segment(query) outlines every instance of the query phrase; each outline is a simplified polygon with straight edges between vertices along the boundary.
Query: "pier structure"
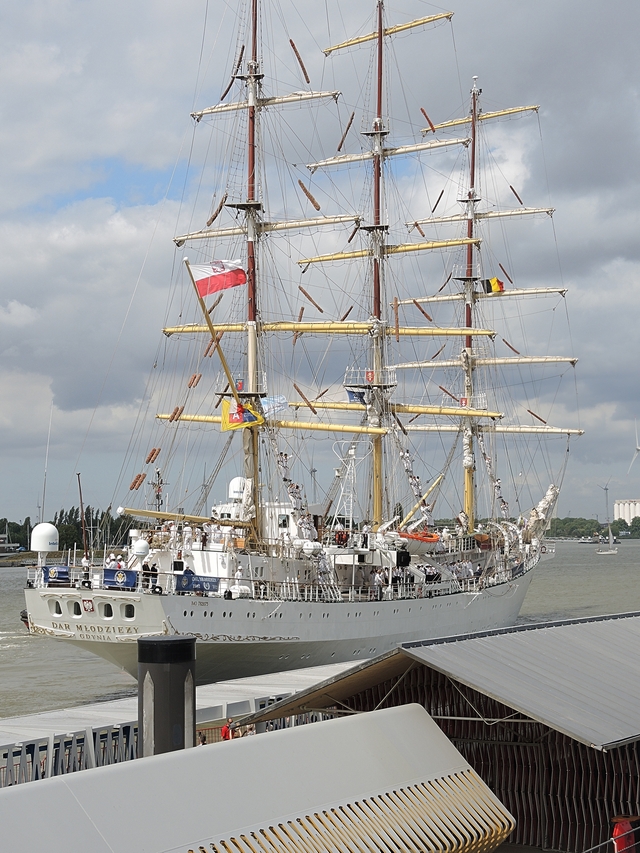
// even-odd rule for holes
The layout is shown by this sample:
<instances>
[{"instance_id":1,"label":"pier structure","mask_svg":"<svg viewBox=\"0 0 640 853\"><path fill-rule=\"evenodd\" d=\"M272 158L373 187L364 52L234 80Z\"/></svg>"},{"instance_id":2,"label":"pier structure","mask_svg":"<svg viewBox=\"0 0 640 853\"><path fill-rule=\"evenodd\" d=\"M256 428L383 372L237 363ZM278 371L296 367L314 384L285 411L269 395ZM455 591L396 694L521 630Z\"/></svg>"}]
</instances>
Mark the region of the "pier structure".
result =
<instances>
[{"instance_id":1,"label":"pier structure","mask_svg":"<svg viewBox=\"0 0 640 853\"><path fill-rule=\"evenodd\" d=\"M92 768L106 766L135 759L138 754L138 696L28 715L0 719L0 789ZM263 709L285 697L347 669L351 665L342 663L288 672L235 680L198 687L196 691L196 729L205 735L208 743L218 740L220 729L227 718L236 718Z\"/></svg>"}]
</instances>

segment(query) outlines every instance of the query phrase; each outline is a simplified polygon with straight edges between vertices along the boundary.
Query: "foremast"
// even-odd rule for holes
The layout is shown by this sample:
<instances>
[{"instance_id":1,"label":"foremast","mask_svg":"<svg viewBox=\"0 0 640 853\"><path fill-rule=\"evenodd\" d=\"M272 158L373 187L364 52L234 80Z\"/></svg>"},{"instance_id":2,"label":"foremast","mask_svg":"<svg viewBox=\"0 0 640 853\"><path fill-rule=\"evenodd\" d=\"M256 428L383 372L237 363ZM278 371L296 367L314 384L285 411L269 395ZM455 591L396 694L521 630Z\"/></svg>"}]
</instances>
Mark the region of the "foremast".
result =
<instances>
[{"instance_id":1,"label":"foremast","mask_svg":"<svg viewBox=\"0 0 640 853\"><path fill-rule=\"evenodd\" d=\"M475 235L475 219L477 199L476 188L476 163L478 98L479 92L475 76L471 94L469 163L469 186L466 203L467 227L467 237L471 241ZM470 420L463 427L464 509L468 533L473 534L475 527L475 500L474 421ZM466 250L466 267L464 279L465 323L466 328L472 328L474 324L473 312L475 283L477 279L474 262L474 245L469 243ZM473 340L472 335L466 335L465 340L465 353L463 357L464 377L464 397L470 405L474 395L474 384L473 379L474 363L472 346Z\"/></svg>"},{"instance_id":2,"label":"foremast","mask_svg":"<svg viewBox=\"0 0 640 853\"><path fill-rule=\"evenodd\" d=\"M469 180L467 193L460 200L465 207L461 214L419 219L407 224L409 228L417 228L423 234L421 225L466 222L466 252L463 270L455 278L461 282L463 288L456 294L413 299L399 300L398 305L462 300L464 305L465 343L459 359L395 364L396 368L444 367L460 366L462 371L464 387L462 406L481 409L483 404L475 397L474 371L479 367L500 365L566 363L575 366L577 359L570 357L544 356L482 357L476 355L473 348L473 337L479 333L474 328L474 308L477 301L493 297L519 297L557 294L565 296L565 288L515 288L503 293L500 286L496 292L476 289L476 284L481 281L477 222L486 219L544 214L552 216L553 208L526 208L514 188L510 188L522 206L516 210L480 211L477 206L481 200L476 187L478 125L482 121L538 110L538 105L518 107L484 113L480 110L479 99L482 90L478 88L474 76L469 111L466 117L434 125L428 118L430 127L423 129L423 134L464 125L469 125ZM473 534L475 527L475 446L476 441L487 466L490 479L493 483L495 498L504 516L508 506L501 496L500 483L493 473L491 458L487 456L483 437L487 431L496 433L566 435L581 435L583 431L579 429L550 427L543 419L531 412L544 426L483 424L476 414L463 410L460 424L448 426L441 424L409 426L409 430L442 432L459 430L463 436L463 460L464 482L463 512L459 518L468 533Z\"/></svg>"}]
</instances>

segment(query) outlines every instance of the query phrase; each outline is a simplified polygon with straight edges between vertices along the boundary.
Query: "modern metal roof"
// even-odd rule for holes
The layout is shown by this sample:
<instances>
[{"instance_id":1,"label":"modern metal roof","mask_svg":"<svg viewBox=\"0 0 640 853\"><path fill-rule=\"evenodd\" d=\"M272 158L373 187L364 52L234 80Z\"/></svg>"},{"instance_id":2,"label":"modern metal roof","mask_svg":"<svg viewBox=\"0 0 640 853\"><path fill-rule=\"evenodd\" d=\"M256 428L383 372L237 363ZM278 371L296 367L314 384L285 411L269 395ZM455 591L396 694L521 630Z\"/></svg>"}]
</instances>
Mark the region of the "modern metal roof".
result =
<instances>
[{"instance_id":1,"label":"modern metal roof","mask_svg":"<svg viewBox=\"0 0 640 853\"><path fill-rule=\"evenodd\" d=\"M599 749L610 748L640 739L640 612L511 628L458 637L405 644L396 650L334 677L270 708L268 717L275 718L294 713L296 709L318 709L348 703L348 697L406 671L413 661L422 663L576 740Z\"/></svg>"},{"instance_id":2,"label":"modern metal roof","mask_svg":"<svg viewBox=\"0 0 640 853\"><path fill-rule=\"evenodd\" d=\"M177 853L200 850L276 853L283 850L316 853L320 850L393 850L438 849L458 853L486 853L505 840L515 825L512 817L420 705L407 706L282 730L114 765L0 790L0 833L4 849L19 850L26 846L49 853L112 853L118 851Z\"/></svg>"}]
</instances>

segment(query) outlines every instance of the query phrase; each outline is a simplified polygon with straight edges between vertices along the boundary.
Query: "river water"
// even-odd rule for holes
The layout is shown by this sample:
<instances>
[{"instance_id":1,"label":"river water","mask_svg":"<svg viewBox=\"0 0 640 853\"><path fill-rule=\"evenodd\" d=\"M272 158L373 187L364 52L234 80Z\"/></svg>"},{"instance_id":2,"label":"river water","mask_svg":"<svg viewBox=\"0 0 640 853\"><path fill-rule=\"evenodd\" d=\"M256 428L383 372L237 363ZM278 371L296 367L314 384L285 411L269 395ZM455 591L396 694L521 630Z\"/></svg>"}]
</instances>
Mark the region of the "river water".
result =
<instances>
[{"instance_id":1,"label":"river water","mask_svg":"<svg viewBox=\"0 0 640 853\"><path fill-rule=\"evenodd\" d=\"M0 567L0 718L134 695L138 689L133 678L97 657L61 642L43 637L30 637L18 617L24 605L23 590L27 569ZM615 556L597 556L595 546L565 541L558 542L556 557L538 566L521 612L519 623L528 623L640 610L640 540L622 541Z\"/></svg>"}]
</instances>

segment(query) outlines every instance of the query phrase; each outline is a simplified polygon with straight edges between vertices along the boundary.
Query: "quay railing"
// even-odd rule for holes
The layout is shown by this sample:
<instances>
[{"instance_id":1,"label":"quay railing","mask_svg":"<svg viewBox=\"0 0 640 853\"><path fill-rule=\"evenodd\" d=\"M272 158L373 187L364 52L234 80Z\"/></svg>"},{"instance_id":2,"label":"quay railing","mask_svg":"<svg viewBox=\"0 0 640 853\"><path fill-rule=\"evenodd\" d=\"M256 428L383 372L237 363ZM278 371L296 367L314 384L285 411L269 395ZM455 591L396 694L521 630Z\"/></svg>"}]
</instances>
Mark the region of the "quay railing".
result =
<instances>
[{"instance_id":1,"label":"quay railing","mask_svg":"<svg viewBox=\"0 0 640 853\"><path fill-rule=\"evenodd\" d=\"M21 741L16 743L0 746L0 788L12 786L51 777L64 775L86 769L111 765L136 758L138 730L137 721L123 724L90 728L66 734Z\"/></svg>"}]
</instances>

